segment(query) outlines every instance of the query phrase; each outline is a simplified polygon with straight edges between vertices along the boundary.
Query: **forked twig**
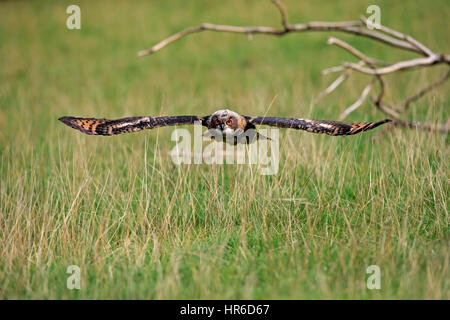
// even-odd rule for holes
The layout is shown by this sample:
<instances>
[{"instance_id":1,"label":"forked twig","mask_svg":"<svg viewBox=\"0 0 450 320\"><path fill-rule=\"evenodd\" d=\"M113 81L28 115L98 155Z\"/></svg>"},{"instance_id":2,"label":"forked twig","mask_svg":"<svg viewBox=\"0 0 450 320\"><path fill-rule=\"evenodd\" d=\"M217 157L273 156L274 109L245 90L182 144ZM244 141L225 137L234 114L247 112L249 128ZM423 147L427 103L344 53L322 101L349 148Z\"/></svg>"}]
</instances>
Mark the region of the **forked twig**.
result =
<instances>
[{"instance_id":1,"label":"forked twig","mask_svg":"<svg viewBox=\"0 0 450 320\"><path fill-rule=\"evenodd\" d=\"M282 24L285 29L289 29L288 18L287 11L282 3L278 0L272 0L272 1L277 7L279 9L282 20Z\"/></svg>"}]
</instances>

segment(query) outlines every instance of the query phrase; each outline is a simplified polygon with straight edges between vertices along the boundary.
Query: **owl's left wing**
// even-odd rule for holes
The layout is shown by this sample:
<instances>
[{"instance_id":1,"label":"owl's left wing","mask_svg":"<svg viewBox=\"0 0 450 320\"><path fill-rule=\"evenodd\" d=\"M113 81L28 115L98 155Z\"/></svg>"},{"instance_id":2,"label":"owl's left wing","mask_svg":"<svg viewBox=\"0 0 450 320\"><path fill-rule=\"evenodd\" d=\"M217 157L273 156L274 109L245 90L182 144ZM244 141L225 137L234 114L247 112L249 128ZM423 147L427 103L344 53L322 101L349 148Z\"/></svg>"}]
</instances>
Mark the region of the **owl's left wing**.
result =
<instances>
[{"instance_id":1,"label":"owl's left wing","mask_svg":"<svg viewBox=\"0 0 450 320\"><path fill-rule=\"evenodd\" d=\"M349 123L334 121L318 120L314 120L291 118L269 117L245 117L248 123L255 125L266 125L284 128L288 128L304 130L314 133L323 133L334 136L349 135L355 134L375 128L381 125L393 121L388 119L376 122L353 123Z\"/></svg>"}]
</instances>

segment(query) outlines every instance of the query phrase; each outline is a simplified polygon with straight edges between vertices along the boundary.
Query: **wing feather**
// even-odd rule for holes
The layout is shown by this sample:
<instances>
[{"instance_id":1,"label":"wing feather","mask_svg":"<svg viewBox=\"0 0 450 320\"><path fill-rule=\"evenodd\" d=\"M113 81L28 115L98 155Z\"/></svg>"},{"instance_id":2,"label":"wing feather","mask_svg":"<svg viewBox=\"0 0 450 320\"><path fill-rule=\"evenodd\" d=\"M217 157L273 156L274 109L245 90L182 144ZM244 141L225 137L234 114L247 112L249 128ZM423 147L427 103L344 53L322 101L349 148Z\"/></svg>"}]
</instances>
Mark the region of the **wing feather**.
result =
<instances>
[{"instance_id":1,"label":"wing feather","mask_svg":"<svg viewBox=\"0 0 450 320\"><path fill-rule=\"evenodd\" d=\"M256 125L266 125L284 128L289 128L303 130L314 133L322 133L334 136L349 135L355 134L375 128L381 125L393 121L388 119L376 122L352 123L348 123L335 121L302 119L292 118L268 117L246 117L248 122L248 123Z\"/></svg>"},{"instance_id":2,"label":"wing feather","mask_svg":"<svg viewBox=\"0 0 450 320\"><path fill-rule=\"evenodd\" d=\"M100 135L107 136L139 131L146 129L151 129L159 127L179 125L194 124L194 122L198 121L205 125L205 121L209 116L202 117L198 116L164 116L162 117L130 117L113 120L105 119L87 118L65 117L58 118L61 121L71 127L89 135Z\"/></svg>"}]
</instances>

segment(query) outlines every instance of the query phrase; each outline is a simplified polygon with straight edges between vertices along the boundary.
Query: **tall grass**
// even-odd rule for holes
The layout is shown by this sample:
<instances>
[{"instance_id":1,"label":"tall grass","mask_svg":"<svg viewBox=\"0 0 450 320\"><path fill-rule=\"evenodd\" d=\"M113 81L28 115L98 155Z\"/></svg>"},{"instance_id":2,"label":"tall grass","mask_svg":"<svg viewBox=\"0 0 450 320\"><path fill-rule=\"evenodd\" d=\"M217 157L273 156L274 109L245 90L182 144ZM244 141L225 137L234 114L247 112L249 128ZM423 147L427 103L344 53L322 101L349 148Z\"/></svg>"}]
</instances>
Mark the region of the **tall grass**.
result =
<instances>
[{"instance_id":1,"label":"tall grass","mask_svg":"<svg viewBox=\"0 0 450 320\"><path fill-rule=\"evenodd\" d=\"M174 165L168 153L174 147L168 128L108 138L83 136L56 121L62 115L108 117L168 114L207 114L225 105L240 113L251 115L265 114L334 119L355 100L368 79L358 75L315 107L311 100L331 79L320 77L320 70L353 58L325 44L326 34L291 35L284 38L256 37L250 42L236 35L205 33L178 42L149 58L137 58L135 53L183 27L206 21L235 24L278 24L279 16L270 3L233 1L221 3L168 1L161 2L81 2L82 30L69 32L65 27L65 2L0 2L0 249L0 297L5 299L24 298L148 298L152 299L195 298L295 299L300 298L406 298L449 299L449 137L415 130L394 130L379 136L380 129L352 137L330 137L294 131L280 132L280 171L274 176L262 176L255 165ZM450 52L445 27L450 8L446 1L427 3L382 1L382 23L409 32L438 51ZM326 6L286 0L292 21L356 19L370 3L328 1ZM448 84L413 105L407 117L442 123L449 117ZM389 98L398 102L444 72L441 68L391 77ZM360 39L338 35L382 60L404 57L395 50ZM82 274L81 290L66 289L66 267L78 264ZM367 103L349 117L349 121L380 120L383 116ZM366 267L376 264L381 268L381 290L366 289Z\"/></svg>"}]
</instances>

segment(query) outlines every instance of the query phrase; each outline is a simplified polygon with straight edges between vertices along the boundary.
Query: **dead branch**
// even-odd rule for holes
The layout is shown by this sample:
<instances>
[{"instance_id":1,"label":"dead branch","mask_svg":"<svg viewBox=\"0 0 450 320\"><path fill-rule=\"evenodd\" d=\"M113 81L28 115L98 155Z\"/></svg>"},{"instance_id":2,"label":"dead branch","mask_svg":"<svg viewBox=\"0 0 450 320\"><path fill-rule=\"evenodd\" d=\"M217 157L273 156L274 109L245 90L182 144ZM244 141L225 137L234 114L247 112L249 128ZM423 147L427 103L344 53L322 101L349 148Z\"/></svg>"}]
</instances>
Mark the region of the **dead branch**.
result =
<instances>
[{"instance_id":1,"label":"dead branch","mask_svg":"<svg viewBox=\"0 0 450 320\"><path fill-rule=\"evenodd\" d=\"M343 71L347 69L349 69L342 65L338 65L333 67L327 68L322 71L322 75L327 75L331 73L334 73ZM391 65L391 63L384 61L379 60L371 58L370 60L373 64L383 66L387 66Z\"/></svg>"},{"instance_id":2,"label":"dead branch","mask_svg":"<svg viewBox=\"0 0 450 320\"><path fill-rule=\"evenodd\" d=\"M341 40L334 37L330 37L327 42L329 44L334 44L348 51L362 61L370 66L370 69L364 68L373 72L369 73L375 76L370 83L366 86L358 100L344 111L341 115L341 120L347 116L361 105L372 88L373 80L376 79L380 84L380 91L377 98L372 98L373 102L378 109L389 116L394 119L394 124L410 128L418 128L428 130L433 130L443 132L448 132L449 128L448 125L436 125L428 123L407 120L401 117L399 113L382 102L385 90L385 84L380 73L375 71L377 70L373 61L351 45ZM446 77L444 77L437 82L426 88L411 98L416 98L420 94L424 95L424 94L432 89L431 87L439 85L441 82L445 81ZM357 63L358 68L362 67L361 63ZM349 70L357 70L359 69L353 68Z\"/></svg>"},{"instance_id":3,"label":"dead branch","mask_svg":"<svg viewBox=\"0 0 450 320\"><path fill-rule=\"evenodd\" d=\"M415 121L403 119L399 114L388 107L380 104L379 108L385 113L389 115L394 120L392 125L416 129L420 129L428 131L435 131L443 133L450 133L450 119L444 124L435 124L424 122ZM375 103L374 99L371 100Z\"/></svg>"},{"instance_id":4,"label":"dead branch","mask_svg":"<svg viewBox=\"0 0 450 320\"><path fill-rule=\"evenodd\" d=\"M412 102L420 98L430 91L436 88L445 82L450 76L450 69L443 77L435 82L424 88L414 95L408 98L402 103L404 111L405 110L407 110Z\"/></svg>"},{"instance_id":5,"label":"dead branch","mask_svg":"<svg viewBox=\"0 0 450 320\"><path fill-rule=\"evenodd\" d=\"M360 16L360 21L348 21L330 22L318 21L299 24L289 24L288 19L288 12L280 0L271 0L277 8L281 17L281 29L265 26L238 26L203 23L199 26L185 29L163 40L149 48L138 52L139 56L150 55L162 49L168 45L188 35L205 31L225 32L243 34L248 37L259 34L264 35L281 36L294 32L321 31L331 31L351 34L367 38L399 49L414 52L422 57L392 63L379 60L369 57L348 43L333 37L328 38L328 43L339 46L358 58L359 62L344 62L342 65L323 70L322 74L328 74L334 72L342 72L340 76L336 79L315 99L315 103L333 91L356 71L373 77L369 84L365 87L357 101L347 108L341 115L342 119L361 106L373 88L374 80L379 83L378 97L371 97L376 108L392 118L395 126L438 131L446 133L450 132L450 119L444 126L416 121L410 121L401 117L399 112L407 110L411 103L444 83L450 76L449 70L444 77L427 86L414 95L404 100L402 110L391 107L389 103L383 101L386 86L382 76L397 72L428 67L441 64L450 66L450 55L436 53L421 42L411 36L379 24L376 29L368 29L368 21L364 16Z\"/></svg>"},{"instance_id":6,"label":"dead branch","mask_svg":"<svg viewBox=\"0 0 450 320\"><path fill-rule=\"evenodd\" d=\"M208 23L204 23L196 27L190 27L179 32L167 38L147 49L138 52L138 56L143 56L152 54L160 50L175 41L188 35L204 31L211 31L224 32L239 33L247 35L258 34L281 36L291 32L320 31L334 31L347 33L366 37L392 46L422 54L421 50L407 41L376 31L366 29L363 21L356 21L326 22L320 21L310 22L302 24L289 24L287 18L287 11L279 0L271 0L278 9L282 18L282 29L276 29L271 27L261 26L242 26L220 25Z\"/></svg>"},{"instance_id":7,"label":"dead branch","mask_svg":"<svg viewBox=\"0 0 450 320\"><path fill-rule=\"evenodd\" d=\"M370 66L371 70L376 70L376 67L373 61L358 50L349 44L341 40L334 37L330 37L327 42L329 44L335 44L351 53L362 61ZM382 78L379 74L375 74L375 79L379 81L380 87L380 91L378 95L378 97L375 101L375 104L378 108L378 106L381 102L384 95L385 90L385 86L384 82ZM352 108L353 110L356 110L356 108ZM360 64L357 65L360 66Z\"/></svg>"},{"instance_id":8,"label":"dead branch","mask_svg":"<svg viewBox=\"0 0 450 320\"><path fill-rule=\"evenodd\" d=\"M282 24L285 30L289 28L287 11L286 10L284 6L280 1L276 0L272 0L272 1L277 7L279 9L282 20Z\"/></svg>"},{"instance_id":9,"label":"dead branch","mask_svg":"<svg viewBox=\"0 0 450 320\"><path fill-rule=\"evenodd\" d=\"M364 89L361 94L360 98L354 103L345 110L340 116L340 120L344 120L350 113L354 111L361 106L366 99L370 92L373 86L373 81L371 81Z\"/></svg>"},{"instance_id":10,"label":"dead branch","mask_svg":"<svg viewBox=\"0 0 450 320\"><path fill-rule=\"evenodd\" d=\"M211 31L237 33L248 35L251 34L261 34L278 36L282 36L288 33L293 32L318 31L334 31L347 33L367 37L398 48L420 53L422 53L418 48L405 41L394 38L375 31L364 29L360 21L345 21L343 22L312 22L301 24L288 25L282 29L277 29L265 26L242 26L220 25L208 23L204 23L199 26L185 29L165 39L150 48L138 52L138 56L143 56L152 54L160 50L175 41L190 34L205 31Z\"/></svg>"},{"instance_id":11,"label":"dead branch","mask_svg":"<svg viewBox=\"0 0 450 320\"><path fill-rule=\"evenodd\" d=\"M409 43L422 52L422 54L426 56L430 56L434 53L428 48L420 42L410 36L382 25L380 25L378 30L401 40L403 40ZM366 25L368 24L368 20L365 16L361 15L360 18L362 22Z\"/></svg>"},{"instance_id":12,"label":"dead branch","mask_svg":"<svg viewBox=\"0 0 450 320\"><path fill-rule=\"evenodd\" d=\"M321 71L322 75L327 75L333 73L340 72L345 70L348 69L341 65L337 65L339 66L336 66L324 69L324 70Z\"/></svg>"},{"instance_id":13,"label":"dead branch","mask_svg":"<svg viewBox=\"0 0 450 320\"><path fill-rule=\"evenodd\" d=\"M381 75L391 73L398 71L418 68L420 67L433 65L441 62L437 56L430 56L425 58L421 58L398 62L391 65L383 68L373 69L365 68L353 63L345 63L344 66L350 68L357 70L357 71L371 75Z\"/></svg>"},{"instance_id":14,"label":"dead branch","mask_svg":"<svg viewBox=\"0 0 450 320\"><path fill-rule=\"evenodd\" d=\"M350 76L353 71L353 69L347 69L346 71L344 67L345 72L343 73L334 81L322 92L318 95L314 101L314 104L317 104L322 98L326 96L332 92ZM362 65L366 63L362 61L361 61L357 64L361 64Z\"/></svg>"}]
</instances>

